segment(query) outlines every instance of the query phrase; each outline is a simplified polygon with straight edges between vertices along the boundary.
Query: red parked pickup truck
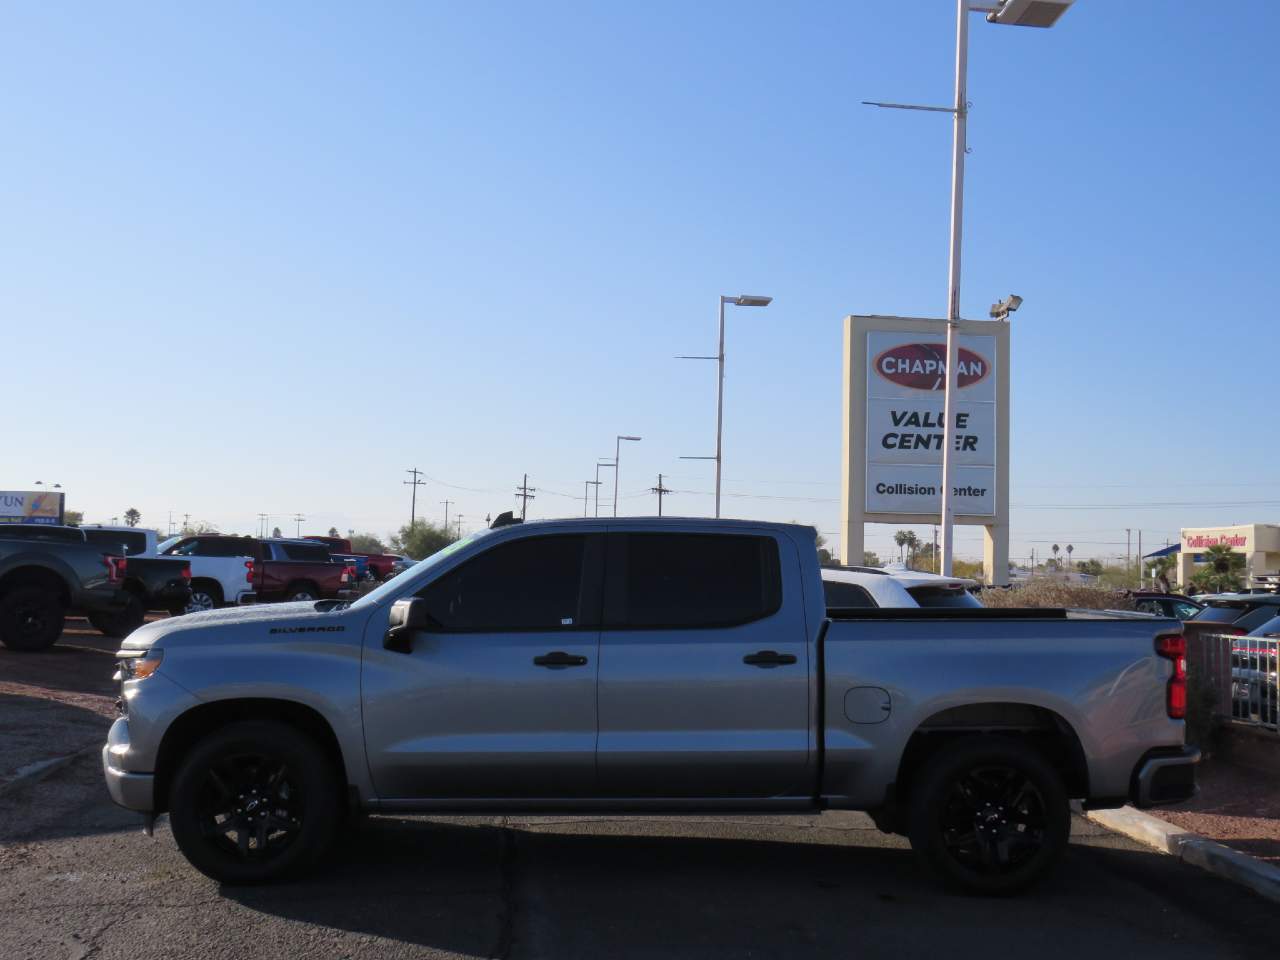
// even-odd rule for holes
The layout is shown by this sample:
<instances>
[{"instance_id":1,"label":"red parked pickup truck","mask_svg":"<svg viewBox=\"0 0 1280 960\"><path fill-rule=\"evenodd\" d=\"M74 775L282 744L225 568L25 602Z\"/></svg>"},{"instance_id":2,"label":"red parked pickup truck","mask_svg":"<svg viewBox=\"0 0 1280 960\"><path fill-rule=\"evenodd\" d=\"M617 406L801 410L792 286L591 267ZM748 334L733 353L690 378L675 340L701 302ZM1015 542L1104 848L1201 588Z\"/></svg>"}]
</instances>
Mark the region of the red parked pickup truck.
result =
<instances>
[{"instance_id":1,"label":"red parked pickup truck","mask_svg":"<svg viewBox=\"0 0 1280 960\"><path fill-rule=\"evenodd\" d=\"M393 573L392 566L398 558L394 555L380 554L370 554L352 550L351 541L346 538L319 535L306 537L307 540L315 541L326 545L332 554L348 555L367 558L368 569L378 581L385 580Z\"/></svg>"},{"instance_id":2,"label":"red parked pickup truck","mask_svg":"<svg viewBox=\"0 0 1280 960\"><path fill-rule=\"evenodd\" d=\"M252 543L252 581L258 602L345 599L355 597L356 572L353 564L334 562L327 546L306 540L262 539Z\"/></svg>"}]
</instances>

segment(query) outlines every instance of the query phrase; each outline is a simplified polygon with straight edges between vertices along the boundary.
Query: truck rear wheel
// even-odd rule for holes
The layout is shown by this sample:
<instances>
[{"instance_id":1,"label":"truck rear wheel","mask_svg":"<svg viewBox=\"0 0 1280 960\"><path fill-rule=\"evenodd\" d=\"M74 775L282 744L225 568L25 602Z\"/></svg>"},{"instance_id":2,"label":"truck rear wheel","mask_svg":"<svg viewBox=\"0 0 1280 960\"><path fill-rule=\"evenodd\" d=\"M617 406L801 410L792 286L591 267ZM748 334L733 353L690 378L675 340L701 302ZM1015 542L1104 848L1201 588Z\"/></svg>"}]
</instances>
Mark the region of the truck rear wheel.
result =
<instances>
[{"instance_id":1,"label":"truck rear wheel","mask_svg":"<svg viewBox=\"0 0 1280 960\"><path fill-rule=\"evenodd\" d=\"M92 626L106 636L119 639L127 636L145 623L145 611L142 601L135 595L131 594L127 605L123 610L108 613L102 612L89 614L87 618Z\"/></svg>"},{"instance_id":2,"label":"truck rear wheel","mask_svg":"<svg viewBox=\"0 0 1280 960\"><path fill-rule=\"evenodd\" d=\"M229 725L196 743L174 777L169 799L170 821L176 843L192 865L209 877L226 884L251 884L271 882L293 875L317 863L331 843L342 814L339 777L330 760L312 739L288 725L265 721L246 721Z\"/></svg>"},{"instance_id":3,"label":"truck rear wheel","mask_svg":"<svg viewBox=\"0 0 1280 960\"><path fill-rule=\"evenodd\" d=\"M0 642L10 649L26 652L42 651L52 646L61 635L65 617L65 610L57 594L44 587L32 585L20 585L6 592L0 599Z\"/></svg>"},{"instance_id":4,"label":"truck rear wheel","mask_svg":"<svg viewBox=\"0 0 1280 960\"><path fill-rule=\"evenodd\" d=\"M286 600L290 602L299 602L314 601L320 599L320 592L314 584L305 581L301 581L289 585L285 592Z\"/></svg>"},{"instance_id":5,"label":"truck rear wheel","mask_svg":"<svg viewBox=\"0 0 1280 960\"><path fill-rule=\"evenodd\" d=\"M1066 849L1070 828L1070 808L1061 776L1040 754L1018 740L996 737L974 737L943 748L925 763L916 777L910 796L909 837L913 850L947 885L965 892L987 895L1013 894L1037 882L1060 860Z\"/></svg>"},{"instance_id":6,"label":"truck rear wheel","mask_svg":"<svg viewBox=\"0 0 1280 960\"><path fill-rule=\"evenodd\" d=\"M222 591L216 582L207 580L195 580L191 586L191 595L184 611L188 613L202 612L216 609L222 605L223 600Z\"/></svg>"}]
</instances>

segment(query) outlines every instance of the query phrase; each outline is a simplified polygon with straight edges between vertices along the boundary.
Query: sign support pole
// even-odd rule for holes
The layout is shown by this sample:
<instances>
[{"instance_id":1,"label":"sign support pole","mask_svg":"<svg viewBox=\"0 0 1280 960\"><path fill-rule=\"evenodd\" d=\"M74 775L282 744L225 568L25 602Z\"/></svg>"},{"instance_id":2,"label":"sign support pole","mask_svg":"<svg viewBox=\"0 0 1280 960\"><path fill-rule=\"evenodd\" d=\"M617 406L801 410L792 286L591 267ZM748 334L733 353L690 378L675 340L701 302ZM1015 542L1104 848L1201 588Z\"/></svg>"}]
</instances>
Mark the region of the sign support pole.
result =
<instances>
[{"instance_id":1,"label":"sign support pole","mask_svg":"<svg viewBox=\"0 0 1280 960\"><path fill-rule=\"evenodd\" d=\"M953 479L955 412L954 402L957 380L958 354L957 329L960 316L959 302L961 266L964 160L966 152L968 0L957 0L957 25L955 79L955 100L953 116L953 158L947 325L941 506L941 572L943 576L951 576L954 544Z\"/></svg>"}]
</instances>

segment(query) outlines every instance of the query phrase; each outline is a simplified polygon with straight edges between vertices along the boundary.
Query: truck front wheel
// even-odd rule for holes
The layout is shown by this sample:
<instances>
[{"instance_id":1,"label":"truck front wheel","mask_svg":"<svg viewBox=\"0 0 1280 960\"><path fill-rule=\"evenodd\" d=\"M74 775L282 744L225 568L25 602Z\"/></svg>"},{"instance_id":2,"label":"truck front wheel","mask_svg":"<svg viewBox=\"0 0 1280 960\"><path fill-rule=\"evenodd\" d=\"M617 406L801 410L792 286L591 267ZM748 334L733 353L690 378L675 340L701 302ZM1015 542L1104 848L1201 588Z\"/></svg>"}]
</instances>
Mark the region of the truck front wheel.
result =
<instances>
[{"instance_id":1,"label":"truck front wheel","mask_svg":"<svg viewBox=\"0 0 1280 960\"><path fill-rule=\"evenodd\" d=\"M173 779L169 803L171 828L177 844L190 863L207 876L226 884L249 884L270 882L293 875L315 864L329 848L342 814L339 777L329 758L311 738L286 724L266 721L246 721L229 725L196 742Z\"/></svg>"},{"instance_id":2,"label":"truck front wheel","mask_svg":"<svg viewBox=\"0 0 1280 960\"><path fill-rule=\"evenodd\" d=\"M1041 879L1064 855L1070 831L1070 807L1061 776L1040 754L1019 740L997 737L974 737L944 747L926 762L915 778L909 802L909 840L914 851L947 885L965 892L987 895L1002 895L1016 893Z\"/></svg>"},{"instance_id":3,"label":"truck front wheel","mask_svg":"<svg viewBox=\"0 0 1280 960\"><path fill-rule=\"evenodd\" d=\"M9 590L0 599L0 642L10 649L26 652L42 651L52 646L60 636L64 625L65 611L57 594L45 587L33 585L20 585Z\"/></svg>"}]
</instances>

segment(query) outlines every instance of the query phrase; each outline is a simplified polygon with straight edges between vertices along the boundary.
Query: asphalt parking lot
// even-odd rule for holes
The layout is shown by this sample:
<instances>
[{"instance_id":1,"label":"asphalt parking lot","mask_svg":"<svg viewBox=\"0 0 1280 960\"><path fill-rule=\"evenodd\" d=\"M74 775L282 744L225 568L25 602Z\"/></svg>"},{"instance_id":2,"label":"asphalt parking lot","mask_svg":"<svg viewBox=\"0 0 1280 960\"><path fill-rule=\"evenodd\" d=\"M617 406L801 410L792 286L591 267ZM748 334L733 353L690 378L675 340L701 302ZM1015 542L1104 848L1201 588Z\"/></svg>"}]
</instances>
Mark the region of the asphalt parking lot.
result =
<instances>
[{"instance_id":1,"label":"asphalt parking lot","mask_svg":"<svg viewBox=\"0 0 1280 960\"><path fill-rule=\"evenodd\" d=\"M114 807L106 797L96 755L81 742L79 755L41 780L0 783L0 958L435 957L814 957L995 956L1256 957L1275 941L1270 905L1244 890L1077 820L1070 857L1050 882L1022 898L995 901L954 896L935 889L900 839L882 835L861 815L839 813L816 818L776 817L623 818L370 817L355 825L330 863L318 875L286 887L223 888L186 866L162 819L153 840L141 835L136 816ZM63 746L108 725L110 644L85 632L42 655L21 657L0 650L0 755L8 767L41 740L14 718L35 711L38 725L56 721Z\"/></svg>"}]
</instances>

